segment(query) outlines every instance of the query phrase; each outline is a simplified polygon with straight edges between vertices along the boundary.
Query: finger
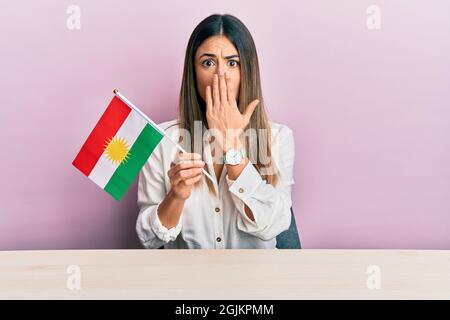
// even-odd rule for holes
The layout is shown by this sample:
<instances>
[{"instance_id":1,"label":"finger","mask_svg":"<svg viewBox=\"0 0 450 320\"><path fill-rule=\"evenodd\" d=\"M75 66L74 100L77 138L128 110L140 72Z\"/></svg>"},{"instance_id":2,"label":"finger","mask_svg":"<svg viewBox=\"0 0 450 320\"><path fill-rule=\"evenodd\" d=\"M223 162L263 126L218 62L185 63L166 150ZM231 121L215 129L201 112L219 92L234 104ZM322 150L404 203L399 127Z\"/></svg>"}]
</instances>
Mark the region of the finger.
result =
<instances>
[{"instance_id":1,"label":"finger","mask_svg":"<svg viewBox=\"0 0 450 320\"><path fill-rule=\"evenodd\" d=\"M188 160L176 164L169 169L167 173L169 177L170 178L171 178L176 175L176 174L182 170L186 170L199 168L203 169L205 165L205 162L200 160L195 160L187 161Z\"/></svg>"},{"instance_id":2,"label":"finger","mask_svg":"<svg viewBox=\"0 0 450 320\"><path fill-rule=\"evenodd\" d=\"M198 153L181 152L177 154L179 154L179 158L182 159L191 159L193 160L202 158L200 157L202 156Z\"/></svg>"},{"instance_id":3,"label":"finger","mask_svg":"<svg viewBox=\"0 0 450 320\"><path fill-rule=\"evenodd\" d=\"M244 112L244 115L248 121L249 121L253 113L260 101L256 99L249 104Z\"/></svg>"},{"instance_id":4,"label":"finger","mask_svg":"<svg viewBox=\"0 0 450 320\"><path fill-rule=\"evenodd\" d=\"M198 176L191 178L185 180L184 183L187 185L192 185L199 181L203 176L203 174L199 174Z\"/></svg>"},{"instance_id":5,"label":"finger","mask_svg":"<svg viewBox=\"0 0 450 320\"><path fill-rule=\"evenodd\" d=\"M212 111L212 103L213 103L212 99L212 95L211 88L212 87L208 86L206 88L206 112L209 113Z\"/></svg>"},{"instance_id":6,"label":"finger","mask_svg":"<svg viewBox=\"0 0 450 320\"><path fill-rule=\"evenodd\" d=\"M204 168L205 166L205 162L201 160L183 160L183 161L171 167L168 172L169 177L175 175L178 171L193 168Z\"/></svg>"},{"instance_id":7,"label":"finger","mask_svg":"<svg viewBox=\"0 0 450 320\"><path fill-rule=\"evenodd\" d=\"M213 83L213 105L214 107L218 107L220 104L220 96L218 82L218 75L216 74L214 74Z\"/></svg>"},{"instance_id":8,"label":"finger","mask_svg":"<svg viewBox=\"0 0 450 320\"><path fill-rule=\"evenodd\" d=\"M176 174L174 176L172 180L172 183L175 185L190 178L193 178L197 176L202 174L202 168L190 168L192 169L181 170Z\"/></svg>"},{"instance_id":9,"label":"finger","mask_svg":"<svg viewBox=\"0 0 450 320\"><path fill-rule=\"evenodd\" d=\"M227 90L227 99L230 104L234 104L235 100L234 92L232 87L231 84L231 78L229 74L230 73L225 73L225 78Z\"/></svg>"},{"instance_id":10,"label":"finger","mask_svg":"<svg viewBox=\"0 0 450 320\"><path fill-rule=\"evenodd\" d=\"M219 84L220 96L220 100L222 104L226 104L228 103L227 94L227 88L225 80L225 77L223 72L222 71L219 75Z\"/></svg>"},{"instance_id":11,"label":"finger","mask_svg":"<svg viewBox=\"0 0 450 320\"><path fill-rule=\"evenodd\" d=\"M200 168L200 165L195 165L193 166L186 163L181 163L183 164L176 165L172 168L168 170L168 175L170 179L172 179L182 171L184 170L188 170L196 168ZM202 166L201 168L203 168Z\"/></svg>"},{"instance_id":12,"label":"finger","mask_svg":"<svg viewBox=\"0 0 450 320\"><path fill-rule=\"evenodd\" d=\"M168 172L168 176L170 177L177 173L179 170L189 168L195 166L200 166L204 167L205 162L200 159L202 159L200 154L198 153L192 153L184 152L180 150L180 151L176 153L176 156L174 161L172 162L176 165L172 167L171 167Z\"/></svg>"},{"instance_id":13,"label":"finger","mask_svg":"<svg viewBox=\"0 0 450 320\"><path fill-rule=\"evenodd\" d=\"M201 155L198 153L190 153L181 151L177 152L175 160L175 164L177 164L181 161L188 160L192 160L201 159Z\"/></svg>"}]
</instances>

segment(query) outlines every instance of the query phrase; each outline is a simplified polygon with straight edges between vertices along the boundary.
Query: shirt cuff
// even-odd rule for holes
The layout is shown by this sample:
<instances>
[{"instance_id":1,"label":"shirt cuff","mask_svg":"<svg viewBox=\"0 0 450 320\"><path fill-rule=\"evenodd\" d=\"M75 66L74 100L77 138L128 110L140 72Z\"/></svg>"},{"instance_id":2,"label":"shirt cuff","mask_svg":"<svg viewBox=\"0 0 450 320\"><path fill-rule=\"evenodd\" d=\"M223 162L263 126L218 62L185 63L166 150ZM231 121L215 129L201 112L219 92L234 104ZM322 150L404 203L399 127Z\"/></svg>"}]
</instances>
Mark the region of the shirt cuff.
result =
<instances>
[{"instance_id":1,"label":"shirt cuff","mask_svg":"<svg viewBox=\"0 0 450 320\"><path fill-rule=\"evenodd\" d=\"M257 170L249 160L248 162L236 180L233 180L228 177L227 173L226 178L229 187L229 191L239 197L244 197L244 198L249 196L256 190L263 180L261 176Z\"/></svg>"},{"instance_id":2,"label":"shirt cuff","mask_svg":"<svg viewBox=\"0 0 450 320\"><path fill-rule=\"evenodd\" d=\"M258 220L257 215L252 209L253 216L256 221L252 221L245 212L245 207L246 203L251 210L251 206L248 204L251 196L255 191L264 181L260 174L249 160L247 164L236 180L230 179L226 174L226 180L228 184L230 192L234 195L235 203L239 209L243 216L246 222L253 225L256 225Z\"/></svg>"},{"instance_id":3,"label":"shirt cuff","mask_svg":"<svg viewBox=\"0 0 450 320\"><path fill-rule=\"evenodd\" d=\"M181 215L178 223L177 226L173 227L169 229L163 225L162 224L159 218L157 213L159 208L160 202L150 216L150 222L152 229L157 236L157 237L166 242L173 241L176 239L181 230L182 222L182 217Z\"/></svg>"}]
</instances>

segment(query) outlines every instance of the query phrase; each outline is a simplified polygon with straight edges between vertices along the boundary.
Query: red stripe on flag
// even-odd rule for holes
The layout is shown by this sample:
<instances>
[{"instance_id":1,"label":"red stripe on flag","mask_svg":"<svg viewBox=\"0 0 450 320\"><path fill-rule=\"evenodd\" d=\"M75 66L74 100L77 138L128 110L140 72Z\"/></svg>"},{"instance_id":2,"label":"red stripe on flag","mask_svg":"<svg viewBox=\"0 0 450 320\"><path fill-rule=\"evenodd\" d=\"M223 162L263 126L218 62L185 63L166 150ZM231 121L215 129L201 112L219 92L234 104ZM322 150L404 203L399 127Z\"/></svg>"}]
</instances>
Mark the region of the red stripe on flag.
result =
<instances>
[{"instance_id":1,"label":"red stripe on flag","mask_svg":"<svg viewBox=\"0 0 450 320\"><path fill-rule=\"evenodd\" d=\"M110 103L83 145L75 159L71 163L88 177L104 151L106 141L109 139L114 137L132 109L118 98L114 96Z\"/></svg>"}]
</instances>

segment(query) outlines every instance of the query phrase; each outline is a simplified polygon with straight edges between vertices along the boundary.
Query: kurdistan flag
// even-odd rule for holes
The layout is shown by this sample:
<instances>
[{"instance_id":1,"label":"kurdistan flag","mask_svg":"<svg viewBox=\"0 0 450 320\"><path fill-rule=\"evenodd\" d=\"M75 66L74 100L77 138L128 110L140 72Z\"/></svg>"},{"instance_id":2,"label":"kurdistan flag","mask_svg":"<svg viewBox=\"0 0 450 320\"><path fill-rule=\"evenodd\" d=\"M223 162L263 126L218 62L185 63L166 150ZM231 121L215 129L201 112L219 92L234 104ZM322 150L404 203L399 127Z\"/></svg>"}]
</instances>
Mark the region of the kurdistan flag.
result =
<instances>
[{"instance_id":1,"label":"kurdistan flag","mask_svg":"<svg viewBox=\"0 0 450 320\"><path fill-rule=\"evenodd\" d=\"M153 151L165 135L140 115L135 109L131 108L118 97L114 96L107 108L88 137L72 164L104 190L117 200L121 199Z\"/></svg>"}]
</instances>

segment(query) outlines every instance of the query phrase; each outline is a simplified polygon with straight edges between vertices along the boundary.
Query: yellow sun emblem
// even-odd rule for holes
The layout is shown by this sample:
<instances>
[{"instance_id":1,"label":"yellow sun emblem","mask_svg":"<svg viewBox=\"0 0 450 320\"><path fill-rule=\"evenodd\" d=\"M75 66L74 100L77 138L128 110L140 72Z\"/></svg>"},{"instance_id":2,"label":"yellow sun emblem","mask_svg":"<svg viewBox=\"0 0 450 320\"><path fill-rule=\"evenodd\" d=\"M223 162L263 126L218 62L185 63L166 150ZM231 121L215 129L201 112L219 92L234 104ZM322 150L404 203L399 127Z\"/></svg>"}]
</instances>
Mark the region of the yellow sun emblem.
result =
<instances>
[{"instance_id":1,"label":"yellow sun emblem","mask_svg":"<svg viewBox=\"0 0 450 320\"><path fill-rule=\"evenodd\" d=\"M105 146L105 150L107 158L114 164L118 164L120 165L123 161L125 162L129 159L130 155L129 149L130 149L126 140L120 137L113 137L115 138L111 138L106 142Z\"/></svg>"}]
</instances>

